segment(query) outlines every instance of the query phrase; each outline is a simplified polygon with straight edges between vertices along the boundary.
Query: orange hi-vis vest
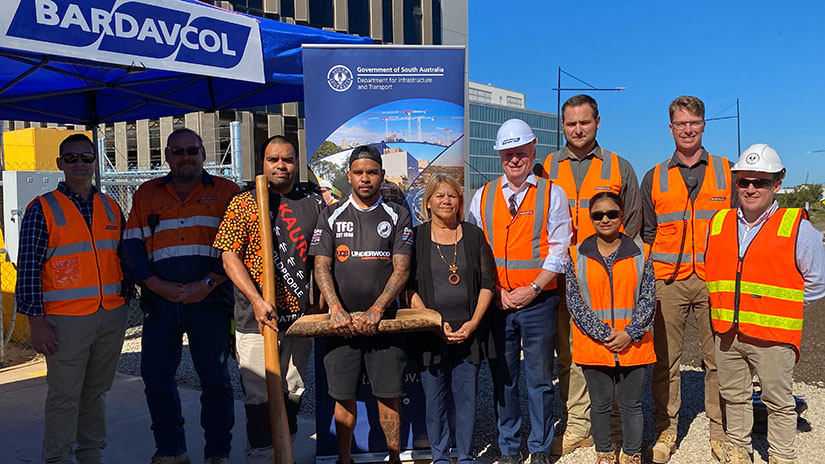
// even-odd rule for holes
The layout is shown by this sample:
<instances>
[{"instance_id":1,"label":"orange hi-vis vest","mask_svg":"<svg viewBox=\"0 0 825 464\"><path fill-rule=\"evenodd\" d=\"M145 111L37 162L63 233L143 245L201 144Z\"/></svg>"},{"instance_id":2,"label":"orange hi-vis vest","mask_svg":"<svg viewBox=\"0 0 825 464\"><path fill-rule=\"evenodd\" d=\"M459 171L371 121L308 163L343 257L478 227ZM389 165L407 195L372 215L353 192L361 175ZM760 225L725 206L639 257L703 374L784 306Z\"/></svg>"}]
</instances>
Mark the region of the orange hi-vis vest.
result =
<instances>
[{"instance_id":1,"label":"orange hi-vis vest","mask_svg":"<svg viewBox=\"0 0 825 464\"><path fill-rule=\"evenodd\" d=\"M544 165L544 172L547 173L548 179L560 186L565 192L568 198L574 230L572 243L577 244L589 236L596 233L590 218L590 199L599 192L610 191L618 195L622 186L618 157L615 153L606 151L601 147L602 157L593 156L587 173L578 191L568 157L563 157L562 152L557 151L546 158Z\"/></svg>"},{"instance_id":2,"label":"orange hi-vis vest","mask_svg":"<svg viewBox=\"0 0 825 464\"><path fill-rule=\"evenodd\" d=\"M623 242L621 246L627 243L636 248L629 253L622 253L613 264L612 275L608 274L602 260L579 252L580 245L570 247L571 259L575 266L576 277L583 301L607 324L616 330L623 330L631 321L634 309L639 298L646 257L649 253L649 246L638 241L632 242ZM651 331L647 332L640 341L631 343L629 347L618 353L611 351L602 343L594 340L583 332L574 323L572 335L572 350L574 362L581 365L617 366L636 366L654 363L656 359Z\"/></svg>"},{"instance_id":3,"label":"orange hi-vis vest","mask_svg":"<svg viewBox=\"0 0 825 464\"><path fill-rule=\"evenodd\" d=\"M110 311L126 303L121 294L121 283L123 276L118 253L121 236L121 213L115 201L100 192L93 195L94 202L91 233L81 213L67 196L56 190L37 197L43 208L49 237L46 258L42 270L42 287L44 310L46 315L88 315L97 311L100 306Z\"/></svg>"},{"instance_id":4,"label":"orange hi-vis vest","mask_svg":"<svg viewBox=\"0 0 825 464\"><path fill-rule=\"evenodd\" d=\"M715 333L723 334L735 331L749 338L790 345L795 349L798 360L803 325L804 279L796 264L796 251L799 226L805 215L803 210L798 208L784 209L780 208L768 218L741 257L739 246L737 213L735 209L720 210L712 219L706 254L706 282L710 298L712 326Z\"/></svg>"},{"instance_id":5,"label":"orange hi-vis vest","mask_svg":"<svg viewBox=\"0 0 825 464\"><path fill-rule=\"evenodd\" d=\"M657 222L657 230L651 253L656 279L665 280L673 276L678 261L679 267L674 280L684 280L695 272L700 279L705 279L705 249L708 224L711 218L718 210L730 207L731 197L731 187L728 182L731 177L730 164L726 158L709 155L703 183L694 202L689 201L689 192L677 165L668 168L670 159L657 165L654 169L651 195ZM680 250L683 234L685 235L683 249L680 260Z\"/></svg>"},{"instance_id":6,"label":"orange hi-vis vest","mask_svg":"<svg viewBox=\"0 0 825 464\"><path fill-rule=\"evenodd\" d=\"M537 186L530 184L519 207L518 213L513 217L509 210L509 199L504 197L501 187L503 176L498 180L487 183L483 188L480 207L482 218L482 228L492 249L497 271L497 285L509 290L529 285L540 272L549 251L547 224L552 183L542 178L537 178ZM556 278L542 289L549 290L556 288Z\"/></svg>"}]
</instances>

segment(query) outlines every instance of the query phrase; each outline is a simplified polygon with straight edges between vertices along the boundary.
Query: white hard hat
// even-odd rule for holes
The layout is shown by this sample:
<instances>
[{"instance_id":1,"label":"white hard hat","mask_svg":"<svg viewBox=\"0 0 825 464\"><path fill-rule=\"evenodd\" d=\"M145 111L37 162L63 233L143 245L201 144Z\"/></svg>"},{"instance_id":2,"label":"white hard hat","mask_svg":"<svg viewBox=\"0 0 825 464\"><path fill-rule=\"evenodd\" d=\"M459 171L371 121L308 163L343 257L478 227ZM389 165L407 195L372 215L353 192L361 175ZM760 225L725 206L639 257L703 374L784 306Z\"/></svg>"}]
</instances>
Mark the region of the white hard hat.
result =
<instances>
[{"instance_id":1,"label":"white hard hat","mask_svg":"<svg viewBox=\"0 0 825 464\"><path fill-rule=\"evenodd\" d=\"M509 119L502 124L497 133L496 142L494 146L494 150L503 150L524 145L533 141L537 138L528 124L520 119Z\"/></svg>"},{"instance_id":2,"label":"white hard hat","mask_svg":"<svg viewBox=\"0 0 825 464\"><path fill-rule=\"evenodd\" d=\"M329 181L325 180L320 180L319 185L319 187L324 188L333 189L333 187L331 183Z\"/></svg>"},{"instance_id":3,"label":"white hard hat","mask_svg":"<svg viewBox=\"0 0 825 464\"><path fill-rule=\"evenodd\" d=\"M731 169L731 171L754 171L770 173L776 173L784 171L781 159L777 152L767 144L759 143L752 145L743 151L737 162Z\"/></svg>"}]
</instances>

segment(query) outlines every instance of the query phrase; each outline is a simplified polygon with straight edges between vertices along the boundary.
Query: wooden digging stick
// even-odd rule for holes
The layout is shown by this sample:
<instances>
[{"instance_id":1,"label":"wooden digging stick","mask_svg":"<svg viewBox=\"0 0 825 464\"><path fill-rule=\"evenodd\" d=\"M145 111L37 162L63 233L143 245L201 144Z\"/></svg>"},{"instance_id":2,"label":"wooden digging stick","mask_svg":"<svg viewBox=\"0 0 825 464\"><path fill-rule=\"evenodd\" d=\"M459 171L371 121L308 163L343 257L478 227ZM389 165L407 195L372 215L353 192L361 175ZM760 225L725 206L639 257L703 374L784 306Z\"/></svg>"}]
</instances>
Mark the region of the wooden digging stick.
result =
<instances>
[{"instance_id":1,"label":"wooden digging stick","mask_svg":"<svg viewBox=\"0 0 825 464\"><path fill-rule=\"evenodd\" d=\"M294 464L289 428L285 409L280 366L278 340L278 333L265 325L264 330L264 350L269 412L273 444L274 464ZM262 246L263 262L263 298L275 307L275 283L274 252L270 213L268 181L266 175L257 175L256 180L256 188Z\"/></svg>"}]
</instances>

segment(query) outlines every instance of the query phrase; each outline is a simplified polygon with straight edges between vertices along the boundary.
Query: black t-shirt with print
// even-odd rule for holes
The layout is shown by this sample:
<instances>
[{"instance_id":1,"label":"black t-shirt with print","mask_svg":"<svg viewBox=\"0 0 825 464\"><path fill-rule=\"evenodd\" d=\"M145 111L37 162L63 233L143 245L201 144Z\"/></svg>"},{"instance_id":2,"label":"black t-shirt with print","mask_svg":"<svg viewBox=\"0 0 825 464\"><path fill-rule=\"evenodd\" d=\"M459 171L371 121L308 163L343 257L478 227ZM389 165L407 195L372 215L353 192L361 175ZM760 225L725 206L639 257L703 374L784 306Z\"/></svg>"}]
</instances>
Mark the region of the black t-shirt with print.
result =
<instances>
[{"instance_id":1,"label":"black t-shirt with print","mask_svg":"<svg viewBox=\"0 0 825 464\"><path fill-rule=\"evenodd\" d=\"M412 255L413 237L411 217L407 210L393 203L385 203L380 199L367 210L359 209L350 196L347 200L328 206L321 214L311 240L310 256L325 256L333 259L333 276L337 295L344 309L349 312L365 311L371 306L382 292L393 270L392 255L397 254ZM388 309L398 308L394 301Z\"/></svg>"}]
</instances>

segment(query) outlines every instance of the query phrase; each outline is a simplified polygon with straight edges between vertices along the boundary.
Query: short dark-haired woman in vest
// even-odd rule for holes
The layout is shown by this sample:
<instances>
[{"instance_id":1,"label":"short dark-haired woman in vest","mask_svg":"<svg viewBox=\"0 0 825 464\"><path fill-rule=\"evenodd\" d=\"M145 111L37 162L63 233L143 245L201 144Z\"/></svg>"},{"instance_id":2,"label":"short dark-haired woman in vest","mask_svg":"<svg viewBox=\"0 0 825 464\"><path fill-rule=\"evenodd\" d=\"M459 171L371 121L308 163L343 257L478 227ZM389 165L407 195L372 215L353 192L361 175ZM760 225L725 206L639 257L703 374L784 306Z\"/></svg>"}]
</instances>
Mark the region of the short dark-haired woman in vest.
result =
<instances>
[{"instance_id":1,"label":"short dark-haired woman in vest","mask_svg":"<svg viewBox=\"0 0 825 464\"><path fill-rule=\"evenodd\" d=\"M591 400L591 423L598 464L625 463L640 463L644 421L642 412L641 399L647 367L656 361L651 331L655 313L654 276L652 262L648 259L649 247L620 232L623 207L621 197L611 192L600 192L590 200L590 214L596 233L570 249L571 257L566 270L566 291L568 308L575 325L573 332L573 361L582 367ZM624 441L621 451L614 450L610 438L610 415L615 394L621 416Z\"/></svg>"}]
</instances>

